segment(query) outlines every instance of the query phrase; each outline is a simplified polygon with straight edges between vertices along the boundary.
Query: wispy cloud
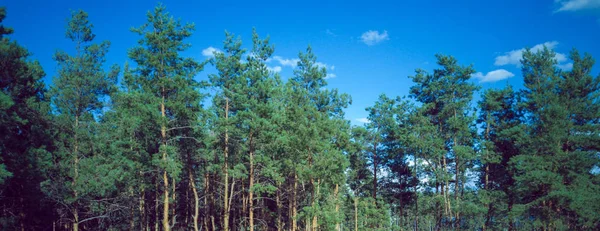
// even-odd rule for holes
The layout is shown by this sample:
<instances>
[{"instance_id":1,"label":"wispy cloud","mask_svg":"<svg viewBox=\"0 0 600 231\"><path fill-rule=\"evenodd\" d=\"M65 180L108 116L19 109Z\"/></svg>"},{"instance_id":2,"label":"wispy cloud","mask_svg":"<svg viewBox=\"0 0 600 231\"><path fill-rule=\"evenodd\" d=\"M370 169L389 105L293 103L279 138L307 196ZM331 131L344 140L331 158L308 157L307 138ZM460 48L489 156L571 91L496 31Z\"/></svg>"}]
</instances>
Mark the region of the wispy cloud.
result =
<instances>
[{"instance_id":1,"label":"wispy cloud","mask_svg":"<svg viewBox=\"0 0 600 231\"><path fill-rule=\"evenodd\" d=\"M321 62L317 62L314 64L320 68L324 68L328 70L334 70L335 68L335 66L326 64Z\"/></svg>"},{"instance_id":2,"label":"wispy cloud","mask_svg":"<svg viewBox=\"0 0 600 231\"><path fill-rule=\"evenodd\" d=\"M510 65L514 65L517 67L521 66L520 60L521 61L523 53L525 50L525 48L521 48L521 49L509 51L502 55L496 57L494 65L499 66ZM541 51L545 46L549 49L555 50L559 43L556 41L551 41L533 46L530 50L535 53ZM557 67L568 67L570 63L564 63L568 61L566 54L556 52L555 56L555 60L558 62Z\"/></svg>"},{"instance_id":3,"label":"wispy cloud","mask_svg":"<svg viewBox=\"0 0 600 231\"><path fill-rule=\"evenodd\" d=\"M281 72L282 68L281 66L276 66L272 67L267 67L268 70L272 72L277 73Z\"/></svg>"},{"instance_id":4,"label":"wispy cloud","mask_svg":"<svg viewBox=\"0 0 600 231\"><path fill-rule=\"evenodd\" d=\"M285 58L281 56L273 56L273 57L266 60L267 63L275 62L280 65L278 65L273 67L269 67L269 70L275 72L281 72L284 67L296 68L300 59L296 58ZM321 62L317 62L313 64L320 68L324 68L329 72L334 71L336 66ZM328 79L337 77L337 75L333 73L328 73L325 79Z\"/></svg>"},{"instance_id":5,"label":"wispy cloud","mask_svg":"<svg viewBox=\"0 0 600 231\"><path fill-rule=\"evenodd\" d=\"M328 73L324 79L330 79L338 77L337 76L337 75L332 73Z\"/></svg>"},{"instance_id":6,"label":"wispy cloud","mask_svg":"<svg viewBox=\"0 0 600 231\"><path fill-rule=\"evenodd\" d=\"M566 63L562 64L557 64L556 66L559 68L563 70L571 70L573 67L573 63Z\"/></svg>"},{"instance_id":7,"label":"wispy cloud","mask_svg":"<svg viewBox=\"0 0 600 231\"><path fill-rule=\"evenodd\" d=\"M218 49L211 46L210 46L207 48L202 50L202 55L208 57L213 57L215 53L220 53L222 52Z\"/></svg>"},{"instance_id":8,"label":"wispy cloud","mask_svg":"<svg viewBox=\"0 0 600 231\"><path fill-rule=\"evenodd\" d=\"M555 2L560 4L560 6L555 12L571 11L571 12L591 9L595 9L600 8L600 0L555 0Z\"/></svg>"},{"instance_id":9,"label":"wispy cloud","mask_svg":"<svg viewBox=\"0 0 600 231\"><path fill-rule=\"evenodd\" d=\"M278 61L280 65L284 66L288 66L292 68L295 68L300 60L296 58L294 59L286 59L280 56L273 56L272 60ZM266 60L269 62L270 62L270 60Z\"/></svg>"},{"instance_id":10,"label":"wispy cloud","mask_svg":"<svg viewBox=\"0 0 600 231\"><path fill-rule=\"evenodd\" d=\"M514 74L506 70L502 69L498 69L498 70L491 71L484 75L483 74L482 72L478 72L472 75L473 78L479 79L480 84L481 83L490 82L494 82L510 78L515 76Z\"/></svg>"},{"instance_id":11,"label":"wispy cloud","mask_svg":"<svg viewBox=\"0 0 600 231\"><path fill-rule=\"evenodd\" d=\"M380 31L369 30L369 31L363 33L361 37L361 41L365 43L366 45L370 46L375 45L386 40L389 40L389 37L387 31L384 30L383 33L378 32Z\"/></svg>"},{"instance_id":12,"label":"wispy cloud","mask_svg":"<svg viewBox=\"0 0 600 231\"><path fill-rule=\"evenodd\" d=\"M358 118L356 119L355 120L362 123L370 123L371 121L369 119L365 118Z\"/></svg>"}]
</instances>

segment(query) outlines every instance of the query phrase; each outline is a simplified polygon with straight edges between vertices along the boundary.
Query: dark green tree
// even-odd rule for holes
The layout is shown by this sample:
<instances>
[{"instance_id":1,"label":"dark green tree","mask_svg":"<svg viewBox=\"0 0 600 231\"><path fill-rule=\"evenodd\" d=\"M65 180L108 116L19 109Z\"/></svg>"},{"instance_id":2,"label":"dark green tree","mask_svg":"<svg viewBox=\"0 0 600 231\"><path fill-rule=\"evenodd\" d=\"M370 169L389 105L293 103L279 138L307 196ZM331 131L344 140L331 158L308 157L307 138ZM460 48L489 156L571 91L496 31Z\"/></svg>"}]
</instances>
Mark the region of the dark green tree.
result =
<instances>
[{"instance_id":1,"label":"dark green tree","mask_svg":"<svg viewBox=\"0 0 600 231\"><path fill-rule=\"evenodd\" d=\"M78 230L80 223L86 221L95 216L91 208L83 208L91 205L87 201L96 191L87 185L96 179L91 178L96 164L93 157L97 154L97 148L94 143L95 130L97 126L96 119L101 113L105 98L114 87L119 69L114 66L108 73L103 70L103 66L110 43L106 41L99 44L93 43L95 36L92 31L93 26L88 20L88 14L81 10L73 11L67 26L66 37L75 44L75 54L71 55L63 51L59 51L53 56L58 64L58 73L50 90L52 101L53 109L56 114L56 125L60 134L56 136L58 149L54 154L56 172L49 174L48 181L43 184L48 195L64 207L65 211L62 215L73 224L69 226L74 230Z\"/></svg>"},{"instance_id":2,"label":"dark green tree","mask_svg":"<svg viewBox=\"0 0 600 231\"><path fill-rule=\"evenodd\" d=\"M480 114L478 121L481 125L482 133L481 142L481 149L479 155L479 162L481 166L479 170L480 176L479 182L481 190L479 194L484 206L487 210L484 220L483 230L490 229L494 230L503 227L507 227L511 230L515 229L512 208L516 200L514 191L514 173L509 163L512 158L520 153L520 149L519 142L526 139L525 133L525 128L522 111L518 108L519 98L516 92L509 85L506 88L498 90L488 90L484 93L480 102L479 102Z\"/></svg>"},{"instance_id":3,"label":"dark green tree","mask_svg":"<svg viewBox=\"0 0 600 231\"><path fill-rule=\"evenodd\" d=\"M129 50L129 56L137 65L133 71L134 75L134 83L139 86L144 93L144 97L149 97L156 111L160 113L160 117L153 121L155 134L160 138L160 142L147 151L151 154L153 167L161 171L162 188L156 185L156 192L162 191L162 224L163 230L170 230L171 226L170 220L177 212L168 208L174 203L176 193L174 188L182 170L181 153L180 145L184 145L185 136L196 124L197 120L196 116L199 110L201 97L197 90L197 82L193 79L202 66L191 58L182 57L181 53L190 47L184 40L192 35L194 28L193 24L182 25L180 21L174 18L167 12L165 6L159 4L154 10L147 13L147 22L139 28L133 28L132 31L142 37L139 41L138 46ZM159 210L154 210L156 217Z\"/></svg>"},{"instance_id":4,"label":"dark green tree","mask_svg":"<svg viewBox=\"0 0 600 231\"><path fill-rule=\"evenodd\" d=\"M243 92L244 87L247 83L245 77L246 67L246 63L242 63L242 56L245 52L240 39L236 39L233 34L225 31L224 52L216 52L213 62L218 72L209 76L211 86L217 89L217 93L213 95L213 109L215 116L215 121L212 126L213 131L217 137L214 144L214 149L219 151L222 155L215 153L213 157L220 172L216 172L213 176L221 176L223 191L218 194L216 190L209 192L211 195L211 217L215 216L216 205L214 201L216 197L221 196L221 208L222 214L221 225L223 230L230 230L231 195L235 185L235 181L240 179L243 176L241 168L245 165L234 165L240 163L240 155L231 155L241 151L241 132L237 124L239 120L238 111L243 110L242 102L247 100ZM219 181L215 179L211 179L213 189L216 189Z\"/></svg>"},{"instance_id":5,"label":"dark green tree","mask_svg":"<svg viewBox=\"0 0 600 231\"><path fill-rule=\"evenodd\" d=\"M422 103L426 115L437 128L438 137L443 139L445 152L434 152L440 154L431 159L429 164L435 164L435 173L436 191L440 192L444 200L444 216L455 226L460 225L461 202L460 198L463 193L466 180L465 172L472 164L475 157L474 149L475 131L475 120L470 104L474 93L479 87L468 81L475 72L472 66L460 66L455 58L451 56L436 55L438 65L443 68L435 69L433 74L429 74L422 70L417 70L417 74L411 78L417 84L410 89L411 95L417 102ZM451 182L454 186L453 193L455 198L451 198Z\"/></svg>"},{"instance_id":6,"label":"dark green tree","mask_svg":"<svg viewBox=\"0 0 600 231\"><path fill-rule=\"evenodd\" d=\"M3 212L0 219L0 228L7 230L39 229L50 224L54 216L52 205L45 201L39 185L44 179L44 171L51 162L50 155L53 145L50 109L45 87L42 79L45 74L38 62L30 59L32 53L7 36L13 33L13 29L0 24L0 145L0 208ZM6 18L6 8L0 6L0 23Z\"/></svg>"},{"instance_id":7,"label":"dark green tree","mask_svg":"<svg viewBox=\"0 0 600 231\"><path fill-rule=\"evenodd\" d=\"M576 50L571 53L571 58L574 62L572 71L562 71L556 67L555 52L547 48L535 53L530 50L525 51L522 60L525 88L522 92L524 99L523 108L528 126L527 135L532 138L520 142L525 146L521 154L513 158L512 162L516 171L515 176L516 192L520 199L518 208L522 216L535 218L530 224L534 228L551 230L586 229L598 226L597 216L589 212L590 206L597 199L592 192L597 191L598 185L591 170L597 165L598 137L596 136L598 127L598 79L591 76L590 71L594 61L589 55L581 57ZM583 207L581 203L591 203Z\"/></svg>"}]
</instances>

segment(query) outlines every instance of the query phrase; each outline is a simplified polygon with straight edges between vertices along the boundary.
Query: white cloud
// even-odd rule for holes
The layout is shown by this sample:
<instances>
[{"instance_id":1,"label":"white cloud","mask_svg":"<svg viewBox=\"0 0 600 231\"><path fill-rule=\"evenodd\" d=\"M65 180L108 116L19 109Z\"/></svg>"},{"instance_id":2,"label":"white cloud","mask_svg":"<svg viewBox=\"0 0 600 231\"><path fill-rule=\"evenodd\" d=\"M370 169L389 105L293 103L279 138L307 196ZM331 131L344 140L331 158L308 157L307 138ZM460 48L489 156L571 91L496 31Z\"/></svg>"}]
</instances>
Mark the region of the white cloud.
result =
<instances>
[{"instance_id":1,"label":"white cloud","mask_svg":"<svg viewBox=\"0 0 600 231\"><path fill-rule=\"evenodd\" d=\"M280 65L273 67L269 67L269 71L280 72L285 67L296 68L297 64L301 60L297 58L292 59L284 58L280 56L273 56L273 57L266 60L267 64L268 63L275 61ZM333 71L335 68L335 66L320 62L316 62L314 65L320 68L324 68L328 70L329 71ZM326 77L325 76L326 79L338 77L336 75L332 73L328 73Z\"/></svg>"},{"instance_id":2,"label":"white cloud","mask_svg":"<svg viewBox=\"0 0 600 231\"><path fill-rule=\"evenodd\" d=\"M503 55L496 57L494 65L499 66L510 65L514 65L517 67L521 66L520 60L521 61L524 50L525 52L525 48L521 49L515 50L507 52ZM530 50L535 53L543 50L544 46L548 48L553 50L560 44L556 41L547 42L533 46ZM557 60L557 67L568 67L570 63L564 63L568 61L566 54L556 52L555 57L556 62Z\"/></svg>"},{"instance_id":3,"label":"white cloud","mask_svg":"<svg viewBox=\"0 0 600 231\"><path fill-rule=\"evenodd\" d=\"M202 55L208 57L213 57L215 53L220 53L222 52L218 49L211 46L210 46L207 48L202 50Z\"/></svg>"},{"instance_id":4,"label":"white cloud","mask_svg":"<svg viewBox=\"0 0 600 231\"><path fill-rule=\"evenodd\" d=\"M273 56L273 60L277 61L278 62L283 66L288 66L294 68L298 65L297 64L300 60L296 58L297 59L285 59L280 56ZM269 62L271 61L269 60L268 60Z\"/></svg>"},{"instance_id":5,"label":"white cloud","mask_svg":"<svg viewBox=\"0 0 600 231\"><path fill-rule=\"evenodd\" d=\"M386 40L389 40L389 37L387 31L384 30L383 33L379 33L379 31L376 31L370 30L368 31L363 33L361 37L362 42L363 42L367 45L371 46L379 43Z\"/></svg>"},{"instance_id":6,"label":"white cloud","mask_svg":"<svg viewBox=\"0 0 600 231\"><path fill-rule=\"evenodd\" d=\"M556 0L555 2L559 3L562 6L554 12L571 11L577 11L589 9L593 9L600 8L600 0Z\"/></svg>"},{"instance_id":7,"label":"white cloud","mask_svg":"<svg viewBox=\"0 0 600 231\"><path fill-rule=\"evenodd\" d=\"M321 62L317 62L314 64L320 68L325 68L330 70L334 70L335 66L331 66L327 64Z\"/></svg>"},{"instance_id":8,"label":"white cloud","mask_svg":"<svg viewBox=\"0 0 600 231\"><path fill-rule=\"evenodd\" d=\"M273 67L267 67L268 70L272 72L277 73L281 72L282 68L281 66L277 66Z\"/></svg>"},{"instance_id":9,"label":"white cloud","mask_svg":"<svg viewBox=\"0 0 600 231\"><path fill-rule=\"evenodd\" d=\"M355 120L362 123L370 123L371 121L369 119L365 118L358 118L356 119Z\"/></svg>"},{"instance_id":10,"label":"white cloud","mask_svg":"<svg viewBox=\"0 0 600 231\"><path fill-rule=\"evenodd\" d=\"M570 70L573 68L573 63L567 63L563 64L557 64L556 66L561 69L565 71Z\"/></svg>"},{"instance_id":11,"label":"white cloud","mask_svg":"<svg viewBox=\"0 0 600 231\"><path fill-rule=\"evenodd\" d=\"M328 73L324 79L329 79L338 77L337 76L337 75L332 73Z\"/></svg>"},{"instance_id":12,"label":"white cloud","mask_svg":"<svg viewBox=\"0 0 600 231\"><path fill-rule=\"evenodd\" d=\"M480 83L490 82L494 82L513 77L515 76L514 74L506 70L502 69L498 69L498 70L491 71L484 75L480 72L478 72L474 74L472 74L472 77L478 79Z\"/></svg>"},{"instance_id":13,"label":"white cloud","mask_svg":"<svg viewBox=\"0 0 600 231\"><path fill-rule=\"evenodd\" d=\"M523 49L514 50L509 52L507 52L503 55L496 57L494 65L498 66L509 65L509 64L519 66L520 64L520 60L522 59L522 55L525 50L525 48L521 48ZM544 45L545 46L550 49L554 49L558 44L558 42L556 41L552 41L550 42L546 42L542 44L538 44L531 48L531 51L535 53L543 49ZM564 54L559 54L561 55L564 57ZM560 55L558 54L557 54L558 57Z\"/></svg>"}]
</instances>

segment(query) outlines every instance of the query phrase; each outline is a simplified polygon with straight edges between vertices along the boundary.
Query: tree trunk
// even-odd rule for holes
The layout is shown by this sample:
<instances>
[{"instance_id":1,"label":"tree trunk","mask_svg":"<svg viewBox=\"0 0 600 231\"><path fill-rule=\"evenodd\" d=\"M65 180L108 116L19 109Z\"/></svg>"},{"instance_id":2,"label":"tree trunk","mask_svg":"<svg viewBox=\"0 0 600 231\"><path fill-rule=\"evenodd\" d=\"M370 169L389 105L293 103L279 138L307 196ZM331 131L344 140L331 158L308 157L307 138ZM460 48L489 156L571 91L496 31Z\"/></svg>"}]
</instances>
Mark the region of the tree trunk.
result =
<instances>
[{"instance_id":1,"label":"tree trunk","mask_svg":"<svg viewBox=\"0 0 600 231\"><path fill-rule=\"evenodd\" d=\"M294 181L292 203L292 215L291 213L292 221L292 231L296 231L297 229L297 191L298 183L297 185L298 177L296 171L294 174Z\"/></svg>"},{"instance_id":2,"label":"tree trunk","mask_svg":"<svg viewBox=\"0 0 600 231\"><path fill-rule=\"evenodd\" d=\"M318 203L318 199L320 192L320 179L317 179L316 192L315 196L313 199L313 208L317 207L316 206L316 203ZM316 211L313 213L312 224L312 229L313 231L317 231L318 229L318 217Z\"/></svg>"},{"instance_id":3,"label":"tree trunk","mask_svg":"<svg viewBox=\"0 0 600 231\"><path fill-rule=\"evenodd\" d=\"M373 183L373 187L372 196L376 206L377 204L377 181L378 163L377 148L378 144L376 143L375 142L373 149L373 172L374 176Z\"/></svg>"},{"instance_id":4,"label":"tree trunk","mask_svg":"<svg viewBox=\"0 0 600 231\"><path fill-rule=\"evenodd\" d=\"M355 229L353 230L358 231L358 196L356 195L354 195L354 221L355 219L354 225Z\"/></svg>"},{"instance_id":5,"label":"tree trunk","mask_svg":"<svg viewBox=\"0 0 600 231\"><path fill-rule=\"evenodd\" d=\"M339 215L340 206L338 192L339 194L339 184L336 184L335 187L334 191L335 203L335 209L336 215L336 221L335 230L337 231L341 231L341 228L339 220L340 213Z\"/></svg>"},{"instance_id":6,"label":"tree trunk","mask_svg":"<svg viewBox=\"0 0 600 231\"><path fill-rule=\"evenodd\" d=\"M254 231L254 222L253 201L253 195L254 175L253 151L253 139L252 132L250 132L249 139L250 148L249 155L250 168L249 169L249 184L248 189L249 197L248 195L249 215L249 229L250 231Z\"/></svg>"},{"instance_id":7,"label":"tree trunk","mask_svg":"<svg viewBox=\"0 0 600 231\"><path fill-rule=\"evenodd\" d=\"M199 198L195 183L191 169L190 168L189 174L190 186L192 189L193 194L194 198L194 212L193 219L194 231L198 231L199 230L198 226L199 206Z\"/></svg>"},{"instance_id":8,"label":"tree trunk","mask_svg":"<svg viewBox=\"0 0 600 231\"><path fill-rule=\"evenodd\" d=\"M459 202L459 195L460 189L459 191L460 181L460 173L459 160L460 160L458 155L455 151L455 173L456 171L455 178L455 193L454 191L455 197L455 209L456 207L455 220L456 226L457 228L460 222L460 210L458 209L460 205ZM454 145L454 147L456 147L456 143ZM455 140L454 142L456 142L456 139Z\"/></svg>"},{"instance_id":9,"label":"tree trunk","mask_svg":"<svg viewBox=\"0 0 600 231\"><path fill-rule=\"evenodd\" d=\"M173 217L171 221L171 227L174 227L176 223L176 214L177 216L176 209L176 182L174 177L171 177L172 184L171 182L172 188L172 202L173 204L171 208L172 208L172 213Z\"/></svg>"},{"instance_id":10,"label":"tree trunk","mask_svg":"<svg viewBox=\"0 0 600 231\"><path fill-rule=\"evenodd\" d=\"M455 135L453 138L453 150L455 157L455 193L454 191L455 196L456 218L455 217L456 226L457 228L460 223L460 210L458 209L460 205L459 200L459 196L460 176L460 158L457 152L456 151L456 146L459 144ZM454 116L456 119L457 115L456 109L454 111Z\"/></svg>"},{"instance_id":11,"label":"tree trunk","mask_svg":"<svg viewBox=\"0 0 600 231\"><path fill-rule=\"evenodd\" d=\"M77 190L75 189L76 185L76 182L78 178L78 165L79 161L78 148L78 135L79 117L77 114L75 117L75 122L74 143L74 150L73 154L74 162L73 161L74 174L72 182L72 185L74 197L75 200L73 204L73 215L74 219L73 224L73 231L78 231L78 227L79 221L77 200L78 194Z\"/></svg>"},{"instance_id":12,"label":"tree trunk","mask_svg":"<svg viewBox=\"0 0 600 231\"><path fill-rule=\"evenodd\" d=\"M164 182L163 189L164 193L163 210L163 218L162 222L163 226L163 231L170 231L169 218L169 182L167 172L166 170L163 170L163 184ZM163 120L161 128L162 145L163 145L162 159L165 163L167 160L167 154L166 147L167 143L166 134L166 126L165 122L166 118L165 105L165 90L163 86L162 91L161 113Z\"/></svg>"},{"instance_id":13,"label":"tree trunk","mask_svg":"<svg viewBox=\"0 0 600 231\"><path fill-rule=\"evenodd\" d=\"M228 186L229 188L228 173L228 138L229 140L228 134L228 130L227 126L225 130L224 147L224 166L223 170L224 174L224 193L223 208L224 212L223 219L223 230L225 231L229 231L229 202L228 204L229 197L229 193ZM226 124L228 120L229 100L229 99L226 99L225 116Z\"/></svg>"},{"instance_id":14,"label":"tree trunk","mask_svg":"<svg viewBox=\"0 0 600 231\"><path fill-rule=\"evenodd\" d=\"M211 206L209 203L209 198L212 194L210 193L209 186L210 186L209 181L209 175L206 169L205 168L204 181L204 203L205 207L203 220L204 230L208 231L209 224L208 222L210 217L212 217L212 213L210 211Z\"/></svg>"}]
</instances>

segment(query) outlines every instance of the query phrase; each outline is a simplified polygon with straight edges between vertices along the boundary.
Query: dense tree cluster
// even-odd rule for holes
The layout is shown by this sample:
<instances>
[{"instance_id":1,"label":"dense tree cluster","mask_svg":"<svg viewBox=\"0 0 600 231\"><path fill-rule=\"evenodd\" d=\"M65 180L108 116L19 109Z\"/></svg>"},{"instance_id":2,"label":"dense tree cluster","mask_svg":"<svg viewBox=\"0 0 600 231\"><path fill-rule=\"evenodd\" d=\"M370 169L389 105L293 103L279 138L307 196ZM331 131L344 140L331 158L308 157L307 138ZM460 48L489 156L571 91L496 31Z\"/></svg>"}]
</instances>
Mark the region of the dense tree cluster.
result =
<instances>
[{"instance_id":1,"label":"dense tree cluster","mask_svg":"<svg viewBox=\"0 0 600 231\"><path fill-rule=\"evenodd\" d=\"M222 49L205 62L181 55L191 45L185 42L194 30L193 24L182 24L160 5L147 13L147 23L131 30L139 36L139 42L127 52L131 64L106 68L105 59L111 42L97 42L86 11L73 11L66 27L66 37L73 42L73 53L58 51L54 56L58 70L50 87L43 86L44 71L27 50L9 38L13 28L0 25L0 228L6 230L325 230L600 230L600 77L591 76L594 58L574 50L569 54L574 66L569 70L558 69L553 50L524 51L521 63L524 85L519 91L510 87L486 90L477 104L472 102L480 88L470 80L475 71L473 67L460 65L453 56L436 55L438 67L432 73L419 69L411 78L414 83L406 97L393 98L383 95L367 110L369 122L362 126L351 126L343 111L351 102L350 96L327 87L326 70L318 62L310 46L300 55L292 77L285 80L266 66L275 50L268 37L262 38L254 30L250 50L243 49L242 40L226 31ZM198 75L207 64L217 69L206 81L198 81ZM0 7L0 23L6 16L6 10Z\"/></svg>"}]
</instances>

